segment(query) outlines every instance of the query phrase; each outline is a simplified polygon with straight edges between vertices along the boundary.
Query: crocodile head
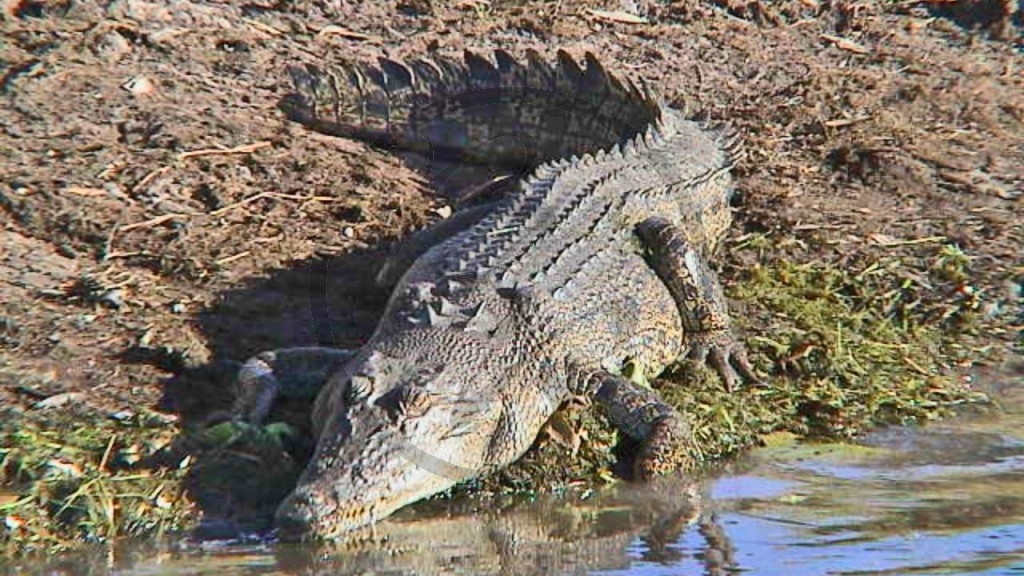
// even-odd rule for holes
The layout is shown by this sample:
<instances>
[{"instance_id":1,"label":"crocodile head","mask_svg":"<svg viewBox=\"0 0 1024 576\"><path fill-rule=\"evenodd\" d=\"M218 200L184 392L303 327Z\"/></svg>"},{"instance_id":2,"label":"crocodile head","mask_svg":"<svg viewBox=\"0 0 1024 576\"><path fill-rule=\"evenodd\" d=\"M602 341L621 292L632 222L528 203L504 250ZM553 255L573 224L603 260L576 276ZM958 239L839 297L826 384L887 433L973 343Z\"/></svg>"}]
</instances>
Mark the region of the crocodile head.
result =
<instances>
[{"instance_id":1,"label":"crocodile head","mask_svg":"<svg viewBox=\"0 0 1024 576\"><path fill-rule=\"evenodd\" d=\"M282 540L338 539L385 517L404 506L450 488L458 482L475 477L492 466L511 462L529 447L532 436L524 440L509 431L503 399L497 386L478 370L471 370L464 361L429 365L374 353L362 355L346 368L320 397L314 411L314 424L318 431L318 443L313 457L294 491L277 509L276 522ZM333 385L345 378L345 384Z\"/></svg>"}]
</instances>

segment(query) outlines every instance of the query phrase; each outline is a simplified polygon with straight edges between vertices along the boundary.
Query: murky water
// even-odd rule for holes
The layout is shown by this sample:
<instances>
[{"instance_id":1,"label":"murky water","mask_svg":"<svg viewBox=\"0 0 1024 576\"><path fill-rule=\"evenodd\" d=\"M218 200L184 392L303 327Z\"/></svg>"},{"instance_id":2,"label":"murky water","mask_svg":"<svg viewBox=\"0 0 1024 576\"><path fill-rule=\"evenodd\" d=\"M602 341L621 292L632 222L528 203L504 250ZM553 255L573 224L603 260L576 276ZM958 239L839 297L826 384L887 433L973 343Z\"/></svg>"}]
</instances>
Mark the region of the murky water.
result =
<instances>
[{"instance_id":1,"label":"murky water","mask_svg":"<svg viewBox=\"0 0 1024 576\"><path fill-rule=\"evenodd\" d=\"M665 482L648 488L625 484L581 498L546 498L498 510L498 505L435 503L409 510L380 525L374 541L345 550L310 550L297 547L208 543L168 551L149 546L123 546L86 565L76 559L44 569L49 573L113 572L124 575L231 574L380 574L489 573L514 574L591 573L625 575L692 574L846 575L945 574L1024 574L1024 386L1019 373L1000 376L992 385L999 408L917 429L898 428L875 432L857 446L798 444L782 436L737 462L729 473L698 483Z\"/></svg>"}]
</instances>

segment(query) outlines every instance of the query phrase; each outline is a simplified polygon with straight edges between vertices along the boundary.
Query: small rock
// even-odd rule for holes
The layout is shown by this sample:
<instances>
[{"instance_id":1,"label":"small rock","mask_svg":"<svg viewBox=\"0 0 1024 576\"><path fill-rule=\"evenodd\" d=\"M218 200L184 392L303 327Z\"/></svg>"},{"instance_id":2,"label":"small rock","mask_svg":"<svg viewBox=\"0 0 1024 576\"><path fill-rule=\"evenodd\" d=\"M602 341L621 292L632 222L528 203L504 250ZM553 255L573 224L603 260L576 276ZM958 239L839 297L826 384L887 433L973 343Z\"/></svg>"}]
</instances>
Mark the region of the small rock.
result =
<instances>
[{"instance_id":1,"label":"small rock","mask_svg":"<svg viewBox=\"0 0 1024 576\"><path fill-rule=\"evenodd\" d=\"M117 309L124 305L125 301L124 290L117 288L105 292L99 299L99 302L113 308Z\"/></svg>"},{"instance_id":2,"label":"small rock","mask_svg":"<svg viewBox=\"0 0 1024 576\"><path fill-rule=\"evenodd\" d=\"M132 51L131 45L126 38L116 31L110 31L98 39L96 46L96 50L98 54L111 60L115 60Z\"/></svg>"},{"instance_id":3,"label":"small rock","mask_svg":"<svg viewBox=\"0 0 1024 576\"><path fill-rule=\"evenodd\" d=\"M39 409L45 409L61 407L73 403L81 402L84 398L84 394L73 392L63 393L50 396L34 404L34 408Z\"/></svg>"},{"instance_id":4,"label":"small rock","mask_svg":"<svg viewBox=\"0 0 1024 576\"><path fill-rule=\"evenodd\" d=\"M108 195L113 198L124 200L128 199L128 197L123 190L117 183L112 182L108 182L103 185L103 188Z\"/></svg>"},{"instance_id":5,"label":"small rock","mask_svg":"<svg viewBox=\"0 0 1024 576\"><path fill-rule=\"evenodd\" d=\"M355 237L355 233L353 228L351 227L345 227L342 231L343 236L350 239Z\"/></svg>"},{"instance_id":6,"label":"small rock","mask_svg":"<svg viewBox=\"0 0 1024 576\"><path fill-rule=\"evenodd\" d=\"M75 317L75 324L74 322L76 328L83 329L87 327L95 321L98 315L92 314L80 314Z\"/></svg>"},{"instance_id":7,"label":"small rock","mask_svg":"<svg viewBox=\"0 0 1024 576\"><path fill-rule=\"evenodd\" d=\"M121 466L133 466L142 460L142 454L141 450L137 444L133 444L118 451L115 457L115 462Z\"/></svg>"},{"instance_id":8,"label":"small rock","mask_svg":"<svg viewBox=\"0 0 1024 576\"><path fill-rule=\"evenodd\" d=\"M83 474L81 467L71 462L57 458L54 458L46 462L47 475L52 476L67 476L73 478L80 478Z\"/></svg>"},{"instance_id":9,"label":"small rock","mask_svg":"<svg viewBox=\"0 0 1024 576\"><path fill-rule=\"evenodd\" d=\"M125 90L137 97L149 95L156 91L155 83L150 79L143 75L136 75L120 86Z\"/></svg>"},{"instance_id":10,"label":"small rock","mask_svg":"<svg viewBox=\"0 0 1024 576\"><path fill-rule=\"evenodd\" d=\"M117 412L109 414L109 417L114 420L123 422L129 420L135 416L135 414L128 410L122 410Z\"/></svg>"}]
</instances>

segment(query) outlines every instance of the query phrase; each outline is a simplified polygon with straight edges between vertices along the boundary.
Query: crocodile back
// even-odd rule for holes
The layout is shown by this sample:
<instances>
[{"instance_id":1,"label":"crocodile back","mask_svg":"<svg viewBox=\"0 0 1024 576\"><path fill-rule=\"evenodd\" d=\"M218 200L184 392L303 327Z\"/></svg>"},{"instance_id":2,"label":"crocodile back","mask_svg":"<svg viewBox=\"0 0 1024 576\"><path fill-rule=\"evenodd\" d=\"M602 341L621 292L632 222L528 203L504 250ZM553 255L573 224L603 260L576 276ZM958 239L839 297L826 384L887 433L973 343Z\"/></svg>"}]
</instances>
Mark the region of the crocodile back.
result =
<instances>
[{"instance_id":1,"label":"crocodile back","mask_svg":"<svg viewBox=\"0 0 1024 576\"><path fill-rule=\"evenodd\" d=\"M530 163L534 170L488 214L467 229L443 241L418 259L398 284L374 340L387 339L406 330L494 333L500 325L518 324L506 336L521 346L532 346L525 357L539 357L540 347L559 357L583 355L586 362L613 363L643 354L650 366L664 365L679 351L682 335L681 318L668 290L645 261L635 225L652 216L666 217L684 231L693 247L710 253L730 224L731 169L742 152L737 139L727 131L687 119L682 112L665 106L650 90L611 74L589 53L582 68L563 50L551 64L532 51L524 63L499 50L492 61L467 51L463 60L440 58L402 63L382 58L377 65L308 66L290 68L296 90L280 103L290 117L320 132L490 164ZM492 348L520 356L524 350L502 345Z\"/></svg>"}]
</instances>

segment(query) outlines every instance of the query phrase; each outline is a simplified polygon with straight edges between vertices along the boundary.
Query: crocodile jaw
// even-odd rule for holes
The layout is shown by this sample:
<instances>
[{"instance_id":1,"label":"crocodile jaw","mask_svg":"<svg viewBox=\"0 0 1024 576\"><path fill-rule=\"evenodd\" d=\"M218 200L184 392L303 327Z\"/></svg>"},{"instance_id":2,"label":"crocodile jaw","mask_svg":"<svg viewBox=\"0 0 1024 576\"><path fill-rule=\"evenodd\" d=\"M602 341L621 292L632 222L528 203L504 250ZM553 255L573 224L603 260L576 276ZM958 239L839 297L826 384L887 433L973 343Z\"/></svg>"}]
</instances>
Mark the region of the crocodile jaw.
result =
<instances>
[{"instance_id":1,"label":"crocodile jaw","mask_svg":"<svg viewBox=\"0 0 1024 576\"><path fill-rule=\"evenodd\" d=\"M282 540L339 539L388 516L402 507L441 492L460 482L480 475L489 459L486 453L495 429L498 406L488 407L472 419L465 419L457 434L453 434L452 415L442 405L417 418L407 417L401 426L381 416L378 410L371 406L363 405L347 413L337 415L320 436L316 452L293 493L286 498L278 508L275 518L279 536Z\"/></svg>"},{"instance_id":2,"label":"crocodile jaw","mask_svg":"<svg viewBox=\"0 0 1024 576\"><path fill-rule=\"evenodd\" d=\"M432 474L410 464L408 473L402 475L401 482L405 487L395 490L389 490L385 487L372 488L360 494L352 494L340 486L323 485L318 483L304 485L297 489L282 502L274 516L280 540L287 541L325 540L344 539L386 517L406 505L443 491L457 483L452 480Z\"/></svg>"}]
</instances>

